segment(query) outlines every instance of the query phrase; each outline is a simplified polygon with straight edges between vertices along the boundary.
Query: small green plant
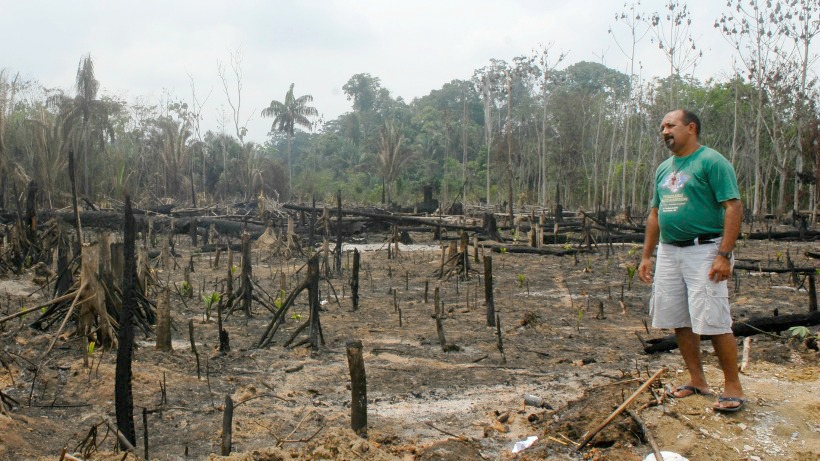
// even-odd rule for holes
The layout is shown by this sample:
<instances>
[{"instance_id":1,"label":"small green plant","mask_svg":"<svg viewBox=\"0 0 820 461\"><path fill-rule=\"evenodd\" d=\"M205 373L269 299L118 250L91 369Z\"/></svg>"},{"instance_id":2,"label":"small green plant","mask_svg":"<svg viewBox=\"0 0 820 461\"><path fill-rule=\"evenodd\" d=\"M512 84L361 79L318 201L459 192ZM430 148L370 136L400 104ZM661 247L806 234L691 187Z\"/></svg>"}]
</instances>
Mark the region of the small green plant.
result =
<instances>
[{"instance_id":1,"label":"small green plant","mask_svg":"<svg viewBox=\"0 0 820 461\"><path fill-rule=\"evenodd\" d=\"M274 300L274 304L277 309L281 308L284 302L286 294L285 290L281 289L280 289L278 293L276 298Z\"/></svg>"},{"instance_id":2,"label":"small green plant","mask_svg":"<svg viewBox=\"0 0 820 461\"><path fill-rule=\"evenodd\" d=\"M193 292L193 288L189 282L185 281L183 281L180 288L180 294L184 297L188 298L192 296Z\"/></svg>"},{"instance_id":3,"label":"small green plant","mask_svg":"<svg viewBox=\"0 0 820 461\"><path fill-rule=\"evenodd\" d=\"M301 314L295 313L289 317L294 320L301 320L302 317Z\"/></svg>"},{"instance_id":4,"label":"small green plant","mask_svg":"<svg viewBox=\"0 0 820 461\"><path fill-rule=\"evenodd\" d=\"M521 274L517 274L517 283L519 288L523 287L525 282L526 282L526 277L525 275L520 273Z\"/></svg>"},{"instance_id":5,"label":"small green plant","mask_svg":"<svg viewBox=\"0 0 820 461\"><path fill-rule=\"evenodd\" d=\"M579 309L577 314L576 321L576 330L580 333L581 322L582 322L584 315L584 311L583 309Z\"/></svg>"},{"instance_id":6,"label":"small green plant","mask_svg":"<svg viewBox=\"0 0 820 461\"><path fill-rule=\"evenodd\" d=\"M791 337L799 339L799 340L803 340L807 338L812 335L811 331L808 327L804 326L794 326L786 330L789 332Z\"/></svg>"},{"instance_id":7,"label":"small green plant","mask_svg":"<svg viewBox=\"0 0 820 461\"><path fill-rule=\"evenodd\" d=\"M213 305L218 303L221 299L221 294L217 292L213 292L209 295L203 295L202 300L205 306L205 317L206 321L210 321L210 315L211 309Z\"/></svg>"},{"instance_id":8,"label":"small green plant","mask_svg":"<svg viewBox=\"0 0 820 461\"><path fill-rule=\"evenodd\" d=\"M512 238L513 236L513 241L516 242L520 239L520 232L518 228L516 228L513 233Z\"/></svg>"},{"instance_id":9,"label":"small green plant","mask_svg":"<svg viewBox=\"0 0 820 461\"><path fill-rule=\"evenodd\" d=\"M87 349L88 355L92 355L94 353L95 349L95 341L91 341L88 343L88 347Z\"/></svg>"},{"instance_id":10,"label":"small green plant","mask_svg":"<svg viewBox=\"0 0 820 461\"><path fill-rule=\"evenodd\" d=\"M816 332L812 332L807 326L795 326L787 329L791 336L788 342L796 341L804 344L806 348L816 351L818 350L818 342L820 342L820 331Z\"/></svg>"},{"instance_id":11,"label":"small green plant","mask_svg":"<svg viewBox=\"0 0 820 461\"><path fill-rule=\"evenodd\" d=\"M506 254L508 250L507 249L506 247L501 247L503 248L499 248L501 249L499 250L501 254Z\"/></svg>"},{"instance_id":12,"label":"small green plant","mask_svg":"<svg viewBox=\"0 0 820 461\"><path fill-rule=\"evenodd\" d=\"M628 255L631 257L636 255L638 251L638 248L636 247L631 247L628 251Z\"/></svg>"},{"instance_id":13,"label":"small green plant","mask_svg":"<svg viewBox=\"0 0 820 461\"><path fill-rule=\"evenodd\" d=\"M236 265L232 265L230 269L231 274L233 275L237 272L238 268Z\"/></svg>"},{"instance_id":14,"label":"small green plant","mask_svg":"<svg viewBox=\"0 0 820 461\"><path fill-rule=\"evenodd\" d=\"M636 273L637 268L635 266L631 265L627 265L626 267L628 280L627 285L627 289L631 291L632 282Z\"/></svg>"},{"instance_id":15,"label":"small green plant","mask_svg":"<svg viewBox=\"0 0 820 461\"><path fill-rule=\"evenodd\" d=\"M776 260L779 264L780 263L782 258L783 258L783 254L782 251L778 251L776 254Z\"/></svg>"}]
</instances>

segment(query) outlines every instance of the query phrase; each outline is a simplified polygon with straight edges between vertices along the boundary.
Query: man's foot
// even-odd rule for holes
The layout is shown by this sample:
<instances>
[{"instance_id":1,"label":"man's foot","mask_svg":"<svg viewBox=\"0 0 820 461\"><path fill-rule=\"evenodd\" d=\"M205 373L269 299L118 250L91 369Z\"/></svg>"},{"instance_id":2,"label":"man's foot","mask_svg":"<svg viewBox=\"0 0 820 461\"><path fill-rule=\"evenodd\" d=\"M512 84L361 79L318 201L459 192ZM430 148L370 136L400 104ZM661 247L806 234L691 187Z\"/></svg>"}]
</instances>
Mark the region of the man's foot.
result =
<instances>
[{"instance_id":1,"label":"man's foot","mask_svg":"<svg viewBox=\"0 0 820 461\"><path fill-rule=\"evenodd\" d=\"M716 411L730 413L737 412L743 407L747 399L743 397L730 397L720 396L717 401L712 408Z\"/></svg>"},{"instance_id":2,"label":"man's foot","mask_svg":"<svg viewBox=\"0 0 820 461\"><path fill-rule=\"evenodd\" d=\"M680 385L675 388L667 387L666 391L666 395L671 398L679 399L695 395L711 396L712 395L711 391L707 388L704 389L689 385Z\"/></svg>"}]
</instances>

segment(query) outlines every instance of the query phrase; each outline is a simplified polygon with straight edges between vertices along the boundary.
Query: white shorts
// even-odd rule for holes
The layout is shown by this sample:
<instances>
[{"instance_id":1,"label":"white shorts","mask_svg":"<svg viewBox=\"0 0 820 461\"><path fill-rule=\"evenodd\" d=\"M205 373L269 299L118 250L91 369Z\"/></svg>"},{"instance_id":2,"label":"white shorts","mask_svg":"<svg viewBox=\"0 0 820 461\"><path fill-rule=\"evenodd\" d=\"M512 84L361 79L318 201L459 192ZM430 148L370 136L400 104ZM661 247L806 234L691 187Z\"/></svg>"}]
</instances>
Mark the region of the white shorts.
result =
<instances>
[{"instance_id":1,"label":"white shorts","mask_svg":"<svg viewBox=\"0 0 820 461\"><path fill-rule=\"evenodd\" d=\"M704 335L717 335L731 332L732 323L728 298L728 286L727 281L715 283L707 277L718 250L720 238L713 243L681 247L661 243L658 248L652 297L649 304L653 327L667 329L691 327L694 333Z\"/></svg>"}]
</instances>

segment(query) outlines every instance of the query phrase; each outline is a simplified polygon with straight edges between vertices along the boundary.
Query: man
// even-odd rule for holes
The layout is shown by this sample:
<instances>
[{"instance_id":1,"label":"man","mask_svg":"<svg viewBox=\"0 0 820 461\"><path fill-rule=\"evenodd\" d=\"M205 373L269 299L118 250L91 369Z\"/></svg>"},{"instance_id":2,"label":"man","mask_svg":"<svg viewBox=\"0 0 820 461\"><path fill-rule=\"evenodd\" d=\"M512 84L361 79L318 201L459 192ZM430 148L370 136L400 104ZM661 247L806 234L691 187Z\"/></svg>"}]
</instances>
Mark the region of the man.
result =
<instances>
[{"instance_id":1,"label":"man","mask_svg":"<svg viewBox=\"0 0 820 461\"><path fill-rule=\"evenodd\" d=\"M650 214L647 221L645 243L638 273L642 281L652 284L651 260L654 250L658 247L650 311L654 328L674 329L678 344L689 374L689 382L666 392L671 398L683 398L695 395L712 395L704 373L700 353L700 335L710 335L724 376L724 391L714 404L714 411L735 412L741 409L745 400L738 374L736 341L731 329L727 281L733 269L732 251L740 230L742 210L736 176L731 164L720 153L699 144L700 121L696 115L684 110L676 110L665 115L660 128L663 143L674 154L657 168Z\"/></svg>"}]
</instances>

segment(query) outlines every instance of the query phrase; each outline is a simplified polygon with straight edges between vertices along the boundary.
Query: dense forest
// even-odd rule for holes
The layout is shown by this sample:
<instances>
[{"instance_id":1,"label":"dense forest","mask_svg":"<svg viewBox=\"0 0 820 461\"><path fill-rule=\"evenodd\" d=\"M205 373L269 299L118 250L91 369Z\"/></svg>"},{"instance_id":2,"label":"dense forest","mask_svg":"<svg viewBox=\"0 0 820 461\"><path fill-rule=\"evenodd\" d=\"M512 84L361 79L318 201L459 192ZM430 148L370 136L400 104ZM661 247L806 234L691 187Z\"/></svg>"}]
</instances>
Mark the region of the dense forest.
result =
<instances>
[{"instance_id":1,"label":"dense forest","mask_svg":"<svg viewBox=\"0 0 820 461\"><path fill-rule=\"evenodd\" d=\"M500 59L409 102L394 96L378 76L362 73L351 76L342 88L352 105L351 110L332 120L318 120L320 102L298 92L299 81L281 90L285 97L271 101L259 116L271 118L271 131L265 143L249 142L240 114L241 74L236 67L218 69L232 109L219 131L202 130L202 102L196 95L162 104L144 105L100 95L105 83L96 80L93 56L80 57L74 89L66 91L23 80L11 69L0 71L0 206L10 210L32 180L39 186L41 205L58 208L69 204L68 152L75 153L79 193L94 204L121 198L127 189L136 200L169 201L199 206L220 201L244 201L263 197L280 201L328 200L339 188L350 202L412 205L420 201L423 187L431 186L442 205L459 202L500 206L552 206L559 195L564 206L572 208L645 211L654 167L667 155L659 142L658 123L670 108L684 107L700 114L704 126L701 141L723 153L736 167L745 206L753 216L816 209L820 196L815 184L820 171L820 100L815 39L820 31L819 8L813 0L773 2L733 1L714 23L735 50L735 63L726 63L726 74L701 81L692 76L702 56L685 3L670 1L661 13L639 13L633 5L613 20L612 29L626 30L631 42L616 44L626 57L628 73L591 61L569 63L549 45L506 62ZM657 58L668 61L669 75L644 79L633 50L640 39L657 43Z\"/></svg>"}]
</instances>

